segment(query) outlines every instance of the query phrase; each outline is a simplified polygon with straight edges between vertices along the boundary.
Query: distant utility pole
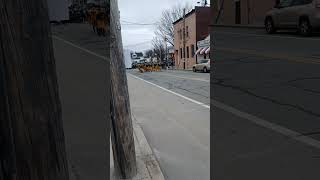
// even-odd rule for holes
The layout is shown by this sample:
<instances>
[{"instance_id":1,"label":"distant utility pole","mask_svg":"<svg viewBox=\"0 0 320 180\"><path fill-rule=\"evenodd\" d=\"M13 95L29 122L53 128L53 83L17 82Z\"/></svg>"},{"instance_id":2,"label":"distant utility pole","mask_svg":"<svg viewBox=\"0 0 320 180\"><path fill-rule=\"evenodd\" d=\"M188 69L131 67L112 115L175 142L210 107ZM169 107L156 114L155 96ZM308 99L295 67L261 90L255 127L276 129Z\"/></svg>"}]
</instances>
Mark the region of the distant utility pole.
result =
<instances>
[{"instance_id":1,"label":"distant utility pole","mask_svg":"<svg viewBox=\"0 0 320 180\"><path fill-rule=\"evenodd\" d=\"M165 56L167 67L168 69L169 66L168 62L168 58L167 45L167 38L166 35L164 39L165 47Z\"/></svg>"},{"instance_id":2,"label":"distant utility pole","mask_svg":"<svg viewBox=\"0 0 320 180\"><path fill-rule=\"evenodd\" d=\"M69 180L69 175L66 154L60 101L55 62L54 58L47 5L47 0L22 0L18 1L4 0L0 0L0 91L0 180Z\"/></svg>"},{"instance_id":3,"label":"distant utility pole","mask_svg":"<svg viewBox=\"0 0 320 180\"><path fill-rule=\"evenodd\" d=\"M124 61L120 22L120 18L117 0L110 0L110 64L111 86L111 99L110 103L111 119L111 135L115 168L118 175L122 178L127 179L131 178L135 176L137 172L134 139L130 106L129 96L128 92L127 79Z\"/></svg>"},{"instance_id":4,"label":"distant utility pole","mask_svg":"<svg viewBox=\"0 0 320 180\"><path fill-rule=\"evenodd\" d=\"M184 69L187 69L188 67L188 62L186 62L186 57L185 59L186 54L185 50L186 52L186 24L185 20L186 10L184 7L183 12L183 51L184 65Z\"/></svg>"}]
</instances>

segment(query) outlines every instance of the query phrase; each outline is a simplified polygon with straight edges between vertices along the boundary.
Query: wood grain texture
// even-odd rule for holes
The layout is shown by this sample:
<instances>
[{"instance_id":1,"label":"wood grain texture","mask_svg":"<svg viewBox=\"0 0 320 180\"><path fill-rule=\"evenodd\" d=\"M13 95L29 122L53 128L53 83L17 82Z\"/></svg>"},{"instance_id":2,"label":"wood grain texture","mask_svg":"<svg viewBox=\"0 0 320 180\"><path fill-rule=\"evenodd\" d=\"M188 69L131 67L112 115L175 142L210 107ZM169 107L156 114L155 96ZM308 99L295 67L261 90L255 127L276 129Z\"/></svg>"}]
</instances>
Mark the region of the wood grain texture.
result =
<instances>
[{"instance_id":1,"label":"wood grain texture","mask_svg":"<svg viewBox=\"0 0 320 180\"><path fill-rule=\"evenodd\" d=\"M1 119L0 124L0 180L7 180L15 179L22 180L65 180L69 179L66 157L65 144L62 122L61 107L58 91L58 87L49 21L46 0L0 0L0 114Z\"/></svg>"},{"instance_id":2,"label":"wood grain texture","mask_svg":"<svg viewBox=\"0 0 320 180\"><path fill-rule=\"evenodd\" d=\"M110 59L111 87L111 129L112 127L111 135L113 146L114 160L116 170L122 178L131 178L135 176L137 172L136 163L136 158L132 123L130 106L128 88L127 83L126 70L124 62L122 42L120 24L120 19L117 0L110 0Z\"/></svg>"}]
</instances>

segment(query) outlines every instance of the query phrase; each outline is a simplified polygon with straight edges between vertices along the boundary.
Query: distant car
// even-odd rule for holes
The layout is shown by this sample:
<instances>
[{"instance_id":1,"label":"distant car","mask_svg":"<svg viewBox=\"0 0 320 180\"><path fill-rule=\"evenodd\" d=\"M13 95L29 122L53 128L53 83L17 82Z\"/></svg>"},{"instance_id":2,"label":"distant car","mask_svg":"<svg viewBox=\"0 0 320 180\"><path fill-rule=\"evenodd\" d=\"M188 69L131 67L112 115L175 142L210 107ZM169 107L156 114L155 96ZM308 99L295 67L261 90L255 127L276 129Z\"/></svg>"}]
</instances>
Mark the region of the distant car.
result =
<instances>
[{"instance_id":1,"label":"distant car","mask_svg":"<svg viewBox=\"0 0 320 180\"><path fill-rule=\"evenodd\" d=\"M311 35L314 30L320 29L320 0L282 0L277 3L271 11L267 12L265 20L265 27L266 31L270 34L275 33L279 29L297 29L301 35L306 36Z\"/></svg>"},{"instance_id":2,"label":"distant car","mask_svg":"<svg viewBox=\"0 0 320 180\"><path fill-rule=\"evenodd\" d=\"M193 70L194 72L198 71L202 71L206 73L206 72L210 72L210 59L202 59L204 60L200 60L198 64L193 65Z\"/></svg>"}]
</instances>

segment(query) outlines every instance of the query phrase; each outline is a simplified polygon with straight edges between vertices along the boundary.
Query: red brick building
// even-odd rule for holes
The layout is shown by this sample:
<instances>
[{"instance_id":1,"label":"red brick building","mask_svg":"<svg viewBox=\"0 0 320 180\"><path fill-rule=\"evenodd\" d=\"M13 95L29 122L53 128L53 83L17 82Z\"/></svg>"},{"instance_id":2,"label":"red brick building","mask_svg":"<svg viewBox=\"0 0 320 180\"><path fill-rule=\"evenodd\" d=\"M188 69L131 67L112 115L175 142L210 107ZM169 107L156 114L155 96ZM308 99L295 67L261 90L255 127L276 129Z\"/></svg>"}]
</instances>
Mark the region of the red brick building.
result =
<instances>
[{"instance_id":1,"label":"red brick building","mask_svg":"<svg viewBox=\"0 0 320 180\"><path fill-rule=\"evenodd\" d=\"M193 65L197 62L195 54L197 50L197 41L205 39L209 33L209 25L211 21L212 17L212 12L210 7L195 7L193 10L186 14L184 20L182 17L173 23L174 29L174 50L175 64L176 68L181 69L191 69Z\"/></svg>"},{"instance_id":2,"label":"red brick building","mask_svg":"<svg viewBox=\"0 0 320 180\"><path fill-rule=\"evenodd\" d=\"M214 23L219 24L231 25L238 24L249 25L247 24L254 25L263 25L264 23L265 16L266 12L270 10L275 4L275 0L217 0L212 2L212 7L214 20L213 21ZM217 22L217 17L219 17Z\"/></svg>"}]
</instances>

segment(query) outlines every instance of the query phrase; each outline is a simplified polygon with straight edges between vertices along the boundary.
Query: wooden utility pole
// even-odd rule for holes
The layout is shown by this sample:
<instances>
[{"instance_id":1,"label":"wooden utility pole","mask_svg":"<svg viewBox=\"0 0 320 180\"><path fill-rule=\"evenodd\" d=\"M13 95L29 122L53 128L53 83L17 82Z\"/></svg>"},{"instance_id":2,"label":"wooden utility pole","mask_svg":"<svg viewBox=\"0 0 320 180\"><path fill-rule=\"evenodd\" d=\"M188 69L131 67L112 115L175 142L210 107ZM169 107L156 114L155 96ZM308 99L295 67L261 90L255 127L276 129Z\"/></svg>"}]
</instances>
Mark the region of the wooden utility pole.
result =
<instances>
[{"instance_id":1,"label":"wooden utility pole","mask_svg":"<svg viewBox=\"0 0 320 180\"><path fill-rule=\"evenodd\" d=\"M0 0L0 180L68 180L69 178L66 156L64 135L62 121L61 108L58 90L56 70L52 44L47 4L47 0Z\"/></svg>"},{"instance_id":2,"label":"wooden utility pole","mask_svg":"<svg viewBox=\"0 0 320 180\"><path fill-rule=\"evenodd\" d=\"M137 173L136 162L135 147L134 142L132 122L129 98L125 65L124 62L122 40L121 34L120 17L118 8L118 4L117 0L110 0L110 57L111 87L111 129L112 127L111 133L114 161L116 171L120 177L126 179L134 177Z\"/></svg>"}]
</instances>

